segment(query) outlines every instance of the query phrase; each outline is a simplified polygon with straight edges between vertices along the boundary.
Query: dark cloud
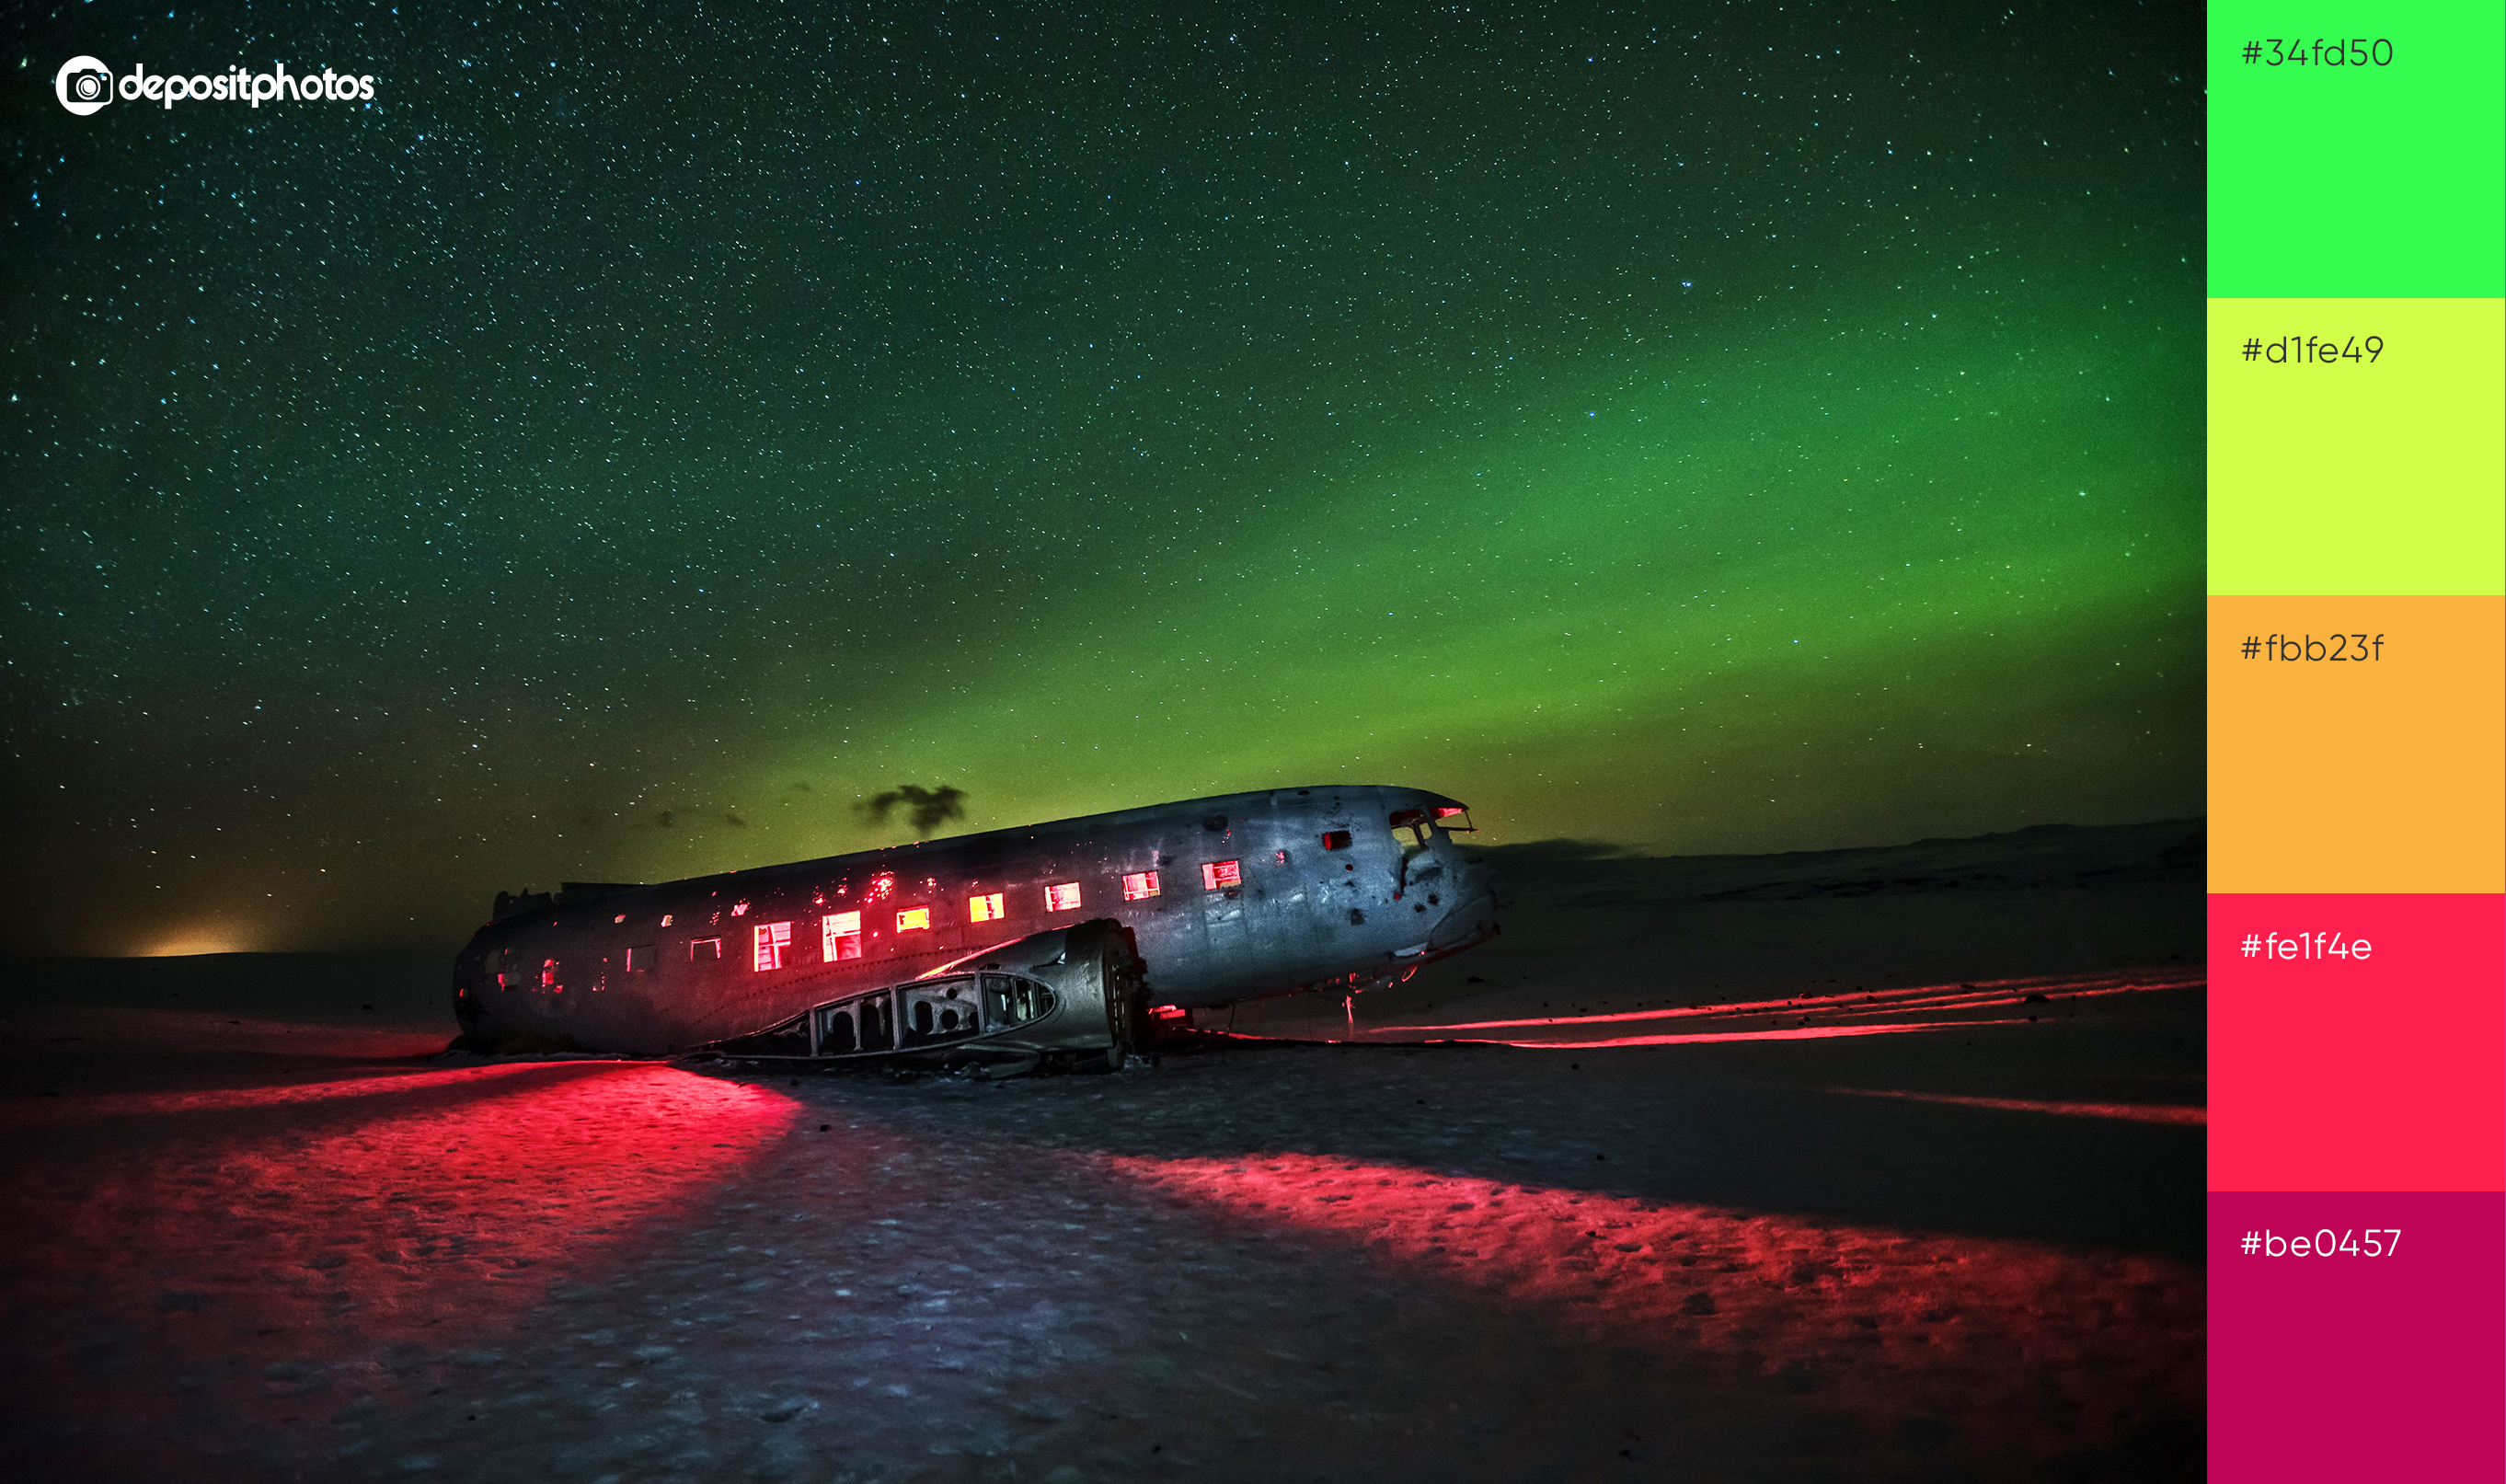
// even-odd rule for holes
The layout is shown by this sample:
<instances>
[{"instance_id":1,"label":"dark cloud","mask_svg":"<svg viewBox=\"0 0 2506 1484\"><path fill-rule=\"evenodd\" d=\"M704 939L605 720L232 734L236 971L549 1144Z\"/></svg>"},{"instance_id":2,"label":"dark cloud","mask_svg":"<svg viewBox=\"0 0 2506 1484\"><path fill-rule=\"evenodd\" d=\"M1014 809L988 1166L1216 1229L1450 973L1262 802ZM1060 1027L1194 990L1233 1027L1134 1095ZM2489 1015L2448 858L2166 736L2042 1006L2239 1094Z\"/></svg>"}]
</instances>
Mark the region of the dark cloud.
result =
<instances>
[{"instance_id":1,"label":"dark cloud","mask_svg":"<svg viewBox=\"0 0 2506 1484\"><path fill-rule=\"evenodd\" d=\"M964 791L947 784L931 791L911 784L903 784L856 805L857 812L872 822L884 822L898 805L908 806L908 820L916 831L925 833L941 823L965 817Z\"/></svg>"}]
</instances>

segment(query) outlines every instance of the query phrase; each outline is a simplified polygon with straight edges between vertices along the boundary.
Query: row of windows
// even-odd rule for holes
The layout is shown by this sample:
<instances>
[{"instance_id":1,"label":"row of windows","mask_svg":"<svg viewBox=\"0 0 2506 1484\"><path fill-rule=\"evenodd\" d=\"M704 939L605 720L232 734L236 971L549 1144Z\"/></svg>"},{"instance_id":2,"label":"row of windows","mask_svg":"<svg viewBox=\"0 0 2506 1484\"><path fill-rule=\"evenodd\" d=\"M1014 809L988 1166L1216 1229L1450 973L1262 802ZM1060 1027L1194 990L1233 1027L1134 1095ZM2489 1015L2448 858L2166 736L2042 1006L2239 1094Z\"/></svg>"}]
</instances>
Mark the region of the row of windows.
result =
<instances>
[{"instance_id":1,"label":"row of windows","mask_svg":"<svg viewBox=\"0 0 2506 1484\"><path fill-rule=\"evenodd\" d=\"M863 910L825 914L820 919L821 961L838 962L863 958ZM754 923L751 946L752 970L763 972L785 968L794 937L794 921ZM1233 890L1242 884L1239 859L1200 863L1199 872L1203 890ZM1072 881L1043 887L1044 909L1049 913L1075 912L1085 905L1081 884ZM972 894L967 899L968 922L978 924L1006 919L1005 892ZM1157 896L1162 891L1159 871L1127 873L1120 879L1124 901L1138 901ZM931 907L916 906L895 910L895 931L902 933L931 929ZM690 962L717 962L724 957L722 937L691 939L688 945ZM653 944L628 947L625 968L627 973L652 972L657 965ZM556 990L556 960L547 959L538 972L541 989ZM1325 849L1345 849L1346 831L1324 836ZM521 975L501 971L495 975L500 988L515 988ZM663 916L661 925L669 926L670 917Z\"/></svg>"},{"instance_id":2,"label":"row of windows","mask_svg":"<svg viewBox=\"0 0 2506 1484\"><path fill-rule=\"evenodd\" d=\"M863 911L855 910L821 916L821 961L838 962L863 957ZM793 937L793 922L760 923L752 927L752 969L760 972L784 968ZM1072 881L1043 887L1044 907L1048 914L1080 911L1084 902L1081 885ZM1006 919L1004 892L977 893L967 898L968 921L974 924ZM1203 889L1235 888L1241 884L1240 862L1231 860L1201 864ZM1128 873L1122 878L1123 899L1133 902L1161 894L1158 871ZM915 906L895 911L895 930L900 933L927 930L932 926L930 906ZM721 958L721 939L702 939L690 941L691 961L715 961ZM639 963L637 954L649 951L629 950L629 972L650 968L649 961Z\"/></svg>"}]
</instances>

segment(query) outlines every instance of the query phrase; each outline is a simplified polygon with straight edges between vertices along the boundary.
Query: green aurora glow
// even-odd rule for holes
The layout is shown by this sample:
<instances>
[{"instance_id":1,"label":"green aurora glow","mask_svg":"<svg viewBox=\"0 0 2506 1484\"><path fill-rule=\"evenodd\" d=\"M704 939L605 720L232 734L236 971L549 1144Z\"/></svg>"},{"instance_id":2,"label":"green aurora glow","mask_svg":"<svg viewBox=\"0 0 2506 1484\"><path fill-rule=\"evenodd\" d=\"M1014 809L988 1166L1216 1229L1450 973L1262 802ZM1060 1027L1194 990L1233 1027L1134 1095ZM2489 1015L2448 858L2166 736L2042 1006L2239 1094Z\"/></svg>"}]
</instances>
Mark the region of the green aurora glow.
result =
<instances>
[{"instance_id":1,"label":"green aurora glow","mask_svg":"<svg viewBox=\"0 0 2506 1484\"><path fill-rule=\"evenodd\" d=\"M2190 30L2074 8L1926 37L1888 18L1768 15L1694 36L1603 19L1536 34L1487 22L1258 18L919 36L877 15L818 36L691 34L658 12L634 40L590 44L542 19L486 42L411 21L298 42L385 79L376 111L20 111L10 335L9 527L10 945L20 952L456 944L499 887L676 876L888 844L850 805L898 781L964 787L977 829L1203 794L1338 779L1423 785L1466 800L1492 841L1576 836L1662 851L1772 851L2202 811L2201 99ZM778 102L728 111L665 60L701 41ZM131 56L224 55L244 42L142 29ZM461 58L526 89L472 89Z\"/></svg>"}]
</instances>

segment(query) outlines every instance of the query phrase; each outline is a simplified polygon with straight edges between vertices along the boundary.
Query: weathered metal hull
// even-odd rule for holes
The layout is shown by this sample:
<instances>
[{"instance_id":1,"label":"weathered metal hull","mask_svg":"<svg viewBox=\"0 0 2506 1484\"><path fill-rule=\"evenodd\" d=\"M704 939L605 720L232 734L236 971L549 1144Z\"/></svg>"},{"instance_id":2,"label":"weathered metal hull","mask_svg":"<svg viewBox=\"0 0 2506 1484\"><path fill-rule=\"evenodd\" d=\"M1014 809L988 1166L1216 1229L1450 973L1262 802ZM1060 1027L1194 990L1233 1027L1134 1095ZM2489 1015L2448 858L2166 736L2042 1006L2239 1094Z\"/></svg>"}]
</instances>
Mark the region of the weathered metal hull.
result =
<instances>
[{"instance_id":1,"label":"weathered metal hull","mask_svg":"<svg viewBox=\"0 0 2506 1484\"><path fill-rule=\"evenodd\" d=\"M1480 941L1494 930L1495 880L1445 821L1462 813L1455 801L1415 789L1360 786L1282 789L1203 799L656 886L604 886L523 899L477 933L455 961L455 1010L469 1035L485 1044L559 1044L658 1055L756 1033L844 995L888 988L1034 934L1103 917L1127 929L1147 973L1147 1003L1188 1009L1307 989L1366 986Z\"/></svg>"}]
</instances>

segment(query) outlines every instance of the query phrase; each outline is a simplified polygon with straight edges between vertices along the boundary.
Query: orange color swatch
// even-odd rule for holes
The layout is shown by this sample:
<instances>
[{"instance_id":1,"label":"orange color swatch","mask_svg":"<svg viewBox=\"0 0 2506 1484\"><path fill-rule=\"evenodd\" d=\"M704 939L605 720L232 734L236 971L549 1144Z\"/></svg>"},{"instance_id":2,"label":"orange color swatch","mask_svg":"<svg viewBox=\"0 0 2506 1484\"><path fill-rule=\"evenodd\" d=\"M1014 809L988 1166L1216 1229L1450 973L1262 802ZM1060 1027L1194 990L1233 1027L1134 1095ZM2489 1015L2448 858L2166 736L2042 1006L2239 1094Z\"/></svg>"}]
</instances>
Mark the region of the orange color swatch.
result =
<instances>
[{"instance_id":1,"label":"orange color swatch","mask_svg":"<svg viewBox=\"0 0 2506 1484\"><path fill-rule=\"evenodd\" d=\"M2506 601L2492 596L2214 597L2208 599L2210 890L2214 892L2496 892L2506 888L2506 781L2498 763L2506 742Z\"/></svg>"}]
</instances>

